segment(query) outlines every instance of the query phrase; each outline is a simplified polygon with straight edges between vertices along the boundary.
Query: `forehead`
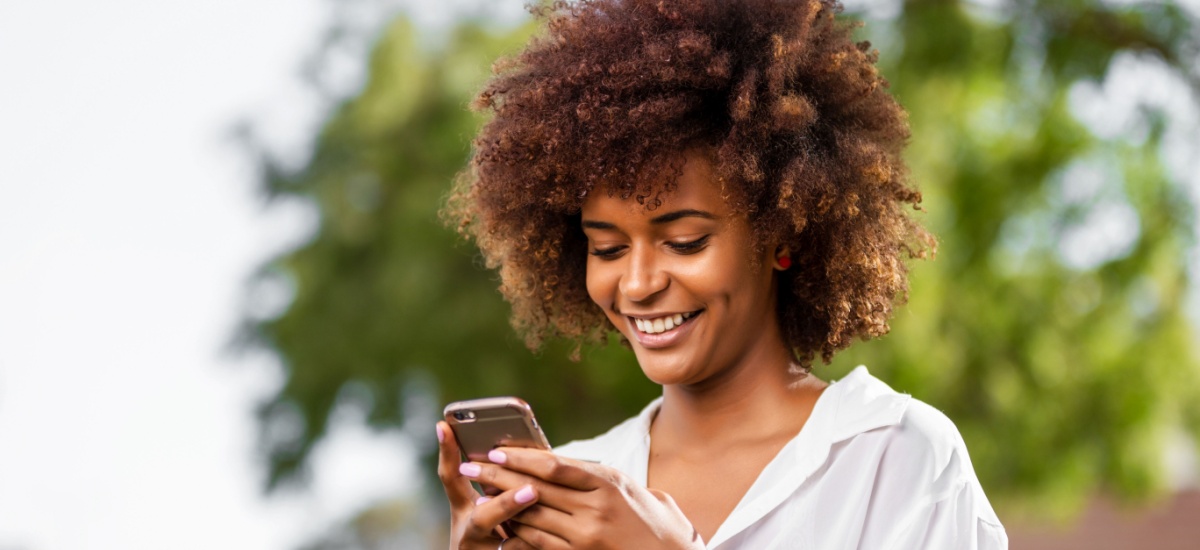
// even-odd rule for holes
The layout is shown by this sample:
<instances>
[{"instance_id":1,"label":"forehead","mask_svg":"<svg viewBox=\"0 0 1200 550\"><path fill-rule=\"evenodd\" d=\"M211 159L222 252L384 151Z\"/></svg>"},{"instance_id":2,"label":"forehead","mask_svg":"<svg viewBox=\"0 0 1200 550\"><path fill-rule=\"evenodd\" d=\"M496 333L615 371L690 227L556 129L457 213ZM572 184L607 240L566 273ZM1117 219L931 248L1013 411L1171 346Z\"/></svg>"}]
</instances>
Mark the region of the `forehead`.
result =
<instances>
[{"instance_id":1,"label":"forehead","mask_svg":"<svg viewBox=\"0 0 1200 550\"><path fill-rule=\"evenodd\" d=\"M692 153L684 155L680 172L673 185L655 185L656 191L642 202L632 197L624 198L604 187L595 188L583 203L581 211L583 219L602 218L650 218L681 209L692 209L707 212L719 217L726 217L731 211L728 198L715 175L711 162L701 154Z\"/></svg>"}]
</instances>

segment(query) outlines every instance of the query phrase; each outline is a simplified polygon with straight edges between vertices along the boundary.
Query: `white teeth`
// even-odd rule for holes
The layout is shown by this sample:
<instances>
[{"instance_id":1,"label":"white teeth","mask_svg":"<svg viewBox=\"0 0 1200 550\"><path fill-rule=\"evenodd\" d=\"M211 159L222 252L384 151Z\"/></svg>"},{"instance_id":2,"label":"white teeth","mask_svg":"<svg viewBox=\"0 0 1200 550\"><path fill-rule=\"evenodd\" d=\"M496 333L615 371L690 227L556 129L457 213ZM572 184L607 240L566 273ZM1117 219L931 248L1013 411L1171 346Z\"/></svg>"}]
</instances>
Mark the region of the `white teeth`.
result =
<instances>
[{"instance_id":1,"label":"white teeth","mask_svg":"<svg viewBox=\"0 0 1200 550\"><path fill-rule=\"evenodd\" d=\"M656 334L671 330L681 325L688 319L694 315L690 313L684 313L665 316L655 319L648 319L634 318L635 325L638 331L650 334Z\"/></svg>"}]
</instances>

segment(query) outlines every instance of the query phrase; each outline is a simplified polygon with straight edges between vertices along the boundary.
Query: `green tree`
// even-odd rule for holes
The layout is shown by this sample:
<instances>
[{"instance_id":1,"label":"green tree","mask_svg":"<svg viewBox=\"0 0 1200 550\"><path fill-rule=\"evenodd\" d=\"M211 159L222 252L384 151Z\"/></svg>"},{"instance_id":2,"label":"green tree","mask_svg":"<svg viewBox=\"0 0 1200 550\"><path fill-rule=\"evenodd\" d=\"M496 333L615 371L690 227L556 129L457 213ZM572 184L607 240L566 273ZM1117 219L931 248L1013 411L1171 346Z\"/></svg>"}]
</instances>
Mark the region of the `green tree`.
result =
<instances>
[{"instance_id":1,"label":"green tree","mask_svg":"<svg viewBox=\"0 0 1200 550\"><path fill-rule=\"evenodd\" d=\"M1187 427L1196 435L1200 377L1194 331L1184 310L1189 284L1184 260L1194 243L1194 209L1181 182L1168 178L1160 153L1166 114L1145 105L1145 137L1104 139L1093 134L1072 115L1070 96L1074 87L1104 80L1115 59L1132 58L1161 67L1195 86L1196 24L1176 6L1161 3L1111 7L1100 2L1013 2L981 15L964 3L909 2L894 24L900 55L883 55L883 71L911 115L914 138L910 155L914 176L925 192L929 223L941 240L938 260L915 266L910 304L899 314L891 337L850 350L839 362L865 361L895 386L942 408L962 430L985 488L1002 511L1071 515L1098 489L1135 500L1153 496L1164 487L1162 454L1169 430ZM1113 234L1118 243L1079 242L1088 231Z\"/></svg>"},{"instance_id":2,"label":"green tree","mask_svg":"<svg viewBox=\"0 0 1200 550\"><path fill-rule=\"evenodd\" d=\"M1185 306L1189 283L1184 258L1195 245L1195 209L1181 182L1171 176L1160 151L1173 122L1160 106L1146 105L1138 113L1145 130L1137 137L1095 135L1072 113L1072 94L1106 78L1117 59L1141 60L1197 89L1197 24L1174 3L1075 2L1021 1L985 7L954 1L910 1L892 18L870 22L864 36L880 45L882 70L912 117L912 176L925 193L926 222L941 239L938 259L914 265L910 301L896 316L891 336L851 348L816 373L834 379L861 361L894 386L943 409L962 430L984 487L1003 514L1028 511L1068 517L1095 491L1108 491L1135 501L1161 492L1164 437L1175 428L1200 436L1200 361ZM286 312L270 319L248 318L244 335L249 342L277 352L285 365L286 384L261 405L262 442L270 458L269 488L295 476L324 433L330 412L343 400L359 402L376 428L400 427L406 417L403 396L426 392L438 403L484 395L519 394L534 404L553 442L593 435L642 408L659 390L643 378L630 353L615 343L569 362L570 345L556 341L536 355L526 350L507 324L507 307L496 292L497 280L437 217L438 206L469 153L469 139L483 121L465 108L496 56L517 51L534 29L528 26L505 33L464 22L438 47L423 46L414 26L401 17L386 29L371 55L367 86L331 112L304 166L287 170L263 155L263 184L270 194L308 200L320 210L320 227L311 241L266 263L262 276L289 278L296 292ZM1115 230L1107 247L1086 246L1088 234Z\"/></svg>"},{"instance_id":3,"label":"green tree","mask_svg":"<svg viewBox=\"0 0 1200 550\"><path fill-rule=\"evenodd\" d=\"M403 394L412 390L433 387L439 402L495 394L520 394L545 412L544 428L559 441L596 432L655 396L656 387L643 379L634 361L618 349L589 351L584 362L570 362L566 343L551 344L544 352L533 355L507 326L508 309L496 290L496 278L481 267L475 253L438 219L437 212L454 174L464 165L470 139L482 121L465 107L498 52L518 50L533 28L496 35L475 24L460 25L442 48L422 47L417 31L402 17L387 28L371 56L369 81L363 91L340 107L324 125L308 164L293 173L264 157L264 182L270 194L301 197L317 204L321 214L318 232L310 242L271 261L263 270L263 277L287 277L296 290L288 310L276 319L249 319L245 338L278 351L287 367L286 385L260 408L264 442L270 461L269 488L299 471L313 446L325 434L327 418L339 400L350 400L370 410L367 420L376 427L398 427L404 420Z\"/></svg>"}]
</instances>

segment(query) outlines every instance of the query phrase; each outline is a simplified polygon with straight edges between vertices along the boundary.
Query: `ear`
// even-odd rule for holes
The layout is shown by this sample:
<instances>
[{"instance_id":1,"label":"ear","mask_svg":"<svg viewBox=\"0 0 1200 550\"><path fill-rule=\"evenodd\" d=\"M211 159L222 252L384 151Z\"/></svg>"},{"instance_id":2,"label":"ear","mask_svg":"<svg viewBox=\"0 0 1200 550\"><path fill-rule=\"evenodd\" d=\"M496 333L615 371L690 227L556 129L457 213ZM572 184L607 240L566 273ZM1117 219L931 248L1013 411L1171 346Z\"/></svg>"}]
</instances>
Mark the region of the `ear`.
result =
<instances>
[{"instance_id":1,"label":"ear","mask_svg":"<svg viewBox=\"0 0 1200 550\"><path fill-rule=\"evenodd\" d=\"M789 269L792 263L792 260L790 256L790 250L786 245L782 245L776 248L773 265L776 270L783 271Z\"/></svg>"}]
</instances>

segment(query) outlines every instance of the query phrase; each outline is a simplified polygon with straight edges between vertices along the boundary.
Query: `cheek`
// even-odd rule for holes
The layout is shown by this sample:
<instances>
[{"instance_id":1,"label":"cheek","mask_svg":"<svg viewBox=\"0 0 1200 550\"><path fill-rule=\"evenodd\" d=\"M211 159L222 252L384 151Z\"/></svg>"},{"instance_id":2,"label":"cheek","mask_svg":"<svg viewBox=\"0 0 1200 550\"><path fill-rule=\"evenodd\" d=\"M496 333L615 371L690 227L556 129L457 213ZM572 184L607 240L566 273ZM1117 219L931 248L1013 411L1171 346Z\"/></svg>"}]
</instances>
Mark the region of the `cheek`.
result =
<instances>
[{"instance_id":1,"label":"cheek","mask_svg":"<svg viewBox=\"0 0 1200 550\"><path fill-rule=\"evenodd\" d=\"M615 294L615 283L609 281L611 274L609 269L605 269L604 265L589 257L586 267L586 288L591 300L607 312L611 309Z\"/></svg>"},{"instance_id":2,"label":"cheek","mask_svg":"<svg viewBox=\"0 0 1200 550\"><path fill-rule=\"evenodd\" d=\"M713 297L745 294L753 288L757 278L753 276L748 255L742 251L729 247L716 252L699 261L688 262L676 269L677 278L687 282L687 286L696 293Z\"/></svg>"},{"instance_id":3,"label":"cheek","mask_svg":"<svg viewBox=\"0 0 1200 550\"><path fill-rule=\"evenodd\" d=\"M760 307L764 297L771 291L771 267L757 255L748 254L745 250L727 250L722 254L714 257L703 265L698 265L689 271L688 279L694 292L706 296L711 300L738 311L748 308L755 309Z\"/></svg>"}]
</instances>

